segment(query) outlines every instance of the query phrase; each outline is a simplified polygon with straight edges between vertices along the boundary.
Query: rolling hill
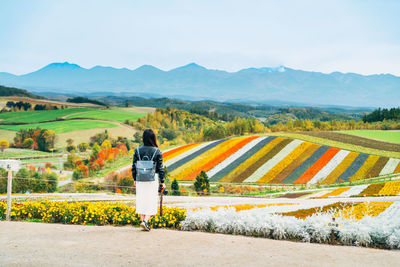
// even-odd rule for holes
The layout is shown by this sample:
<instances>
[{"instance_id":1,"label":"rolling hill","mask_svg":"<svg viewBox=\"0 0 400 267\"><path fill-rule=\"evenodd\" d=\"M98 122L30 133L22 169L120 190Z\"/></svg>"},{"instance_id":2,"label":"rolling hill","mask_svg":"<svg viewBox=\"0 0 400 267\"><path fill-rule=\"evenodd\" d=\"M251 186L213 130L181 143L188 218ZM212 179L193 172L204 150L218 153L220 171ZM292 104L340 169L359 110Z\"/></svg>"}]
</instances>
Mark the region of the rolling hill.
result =
<instances>
[{"instance_id":1,"label":"rolling hill","mask_svg":"<svg viewBox=\"0 0 400 267\"><path fill-rule=\"evenodd\" d=\"M7 73L0 73L0 84L21 87L33 90L37 92L50 92L56 89L65 93L102 92L125 95L134 95L140 93L155 95L220 100L237 100L250 102L255 101L260 103L281 101L322 105L377 106L397 106L400 98L400 77L388 74L370 75L366 76L358 74L334 72L329 74L291 69L286 67L270 68L253 68L243 69L236 72L230 72L219 70L211 70L193 63L167 71L161 70L153 66L145 65L134 70L97 66L89 69L83 68L78 65L66 63L52 63L39 70L23 75L15 75Z\"/></svg>"},{"instance_id":2,"label":"rolling hill","mask_svg":"<svg viewBox=\"0 0 400 267\"><path fill-rule=\"evenodd\" d=\"M246 182L270 183L274 184L283 183L306 184L328 184L365 179L400 172L400 159L355 152L296 139L273 136L249 136L202 143L191 144L172 149L164 152L164 161L172 177L178 180L193 180L202 171L206 171L210 181L229 182Z\"/></svg>"}]
</instances>

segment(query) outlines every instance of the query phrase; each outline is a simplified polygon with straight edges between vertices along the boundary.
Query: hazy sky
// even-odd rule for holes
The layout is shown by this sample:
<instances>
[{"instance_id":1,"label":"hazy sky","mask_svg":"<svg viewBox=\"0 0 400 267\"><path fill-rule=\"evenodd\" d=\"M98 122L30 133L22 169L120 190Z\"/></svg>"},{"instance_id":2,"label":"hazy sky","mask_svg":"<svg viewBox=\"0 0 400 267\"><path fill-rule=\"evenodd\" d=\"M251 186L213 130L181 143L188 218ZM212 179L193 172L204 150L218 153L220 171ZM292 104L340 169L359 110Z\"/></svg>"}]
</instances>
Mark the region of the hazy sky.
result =
<instances>
[{"instance_id":1,"label":"hazy sky","mask_svg":"<svg viewBox=\"0 0 400 267\"><path fill-rule=\"evenodd\" d=\"M325 72L340 71L366 74L379 73L391 73L400 76L400 1L368 0L352 1L348 0L282 1L243 0L237 1L201 0L197 1L183 0L146 1L122 0L56 0L40 1L0 0L0 70L17 74L31 72L52 62L72 62L87 68L100 65L134 69L144 64L149 64L167 70L189 63L195 62L208 68L235 71L243 68L284 65L292 68Z\"/></svg>"}]
</instances>

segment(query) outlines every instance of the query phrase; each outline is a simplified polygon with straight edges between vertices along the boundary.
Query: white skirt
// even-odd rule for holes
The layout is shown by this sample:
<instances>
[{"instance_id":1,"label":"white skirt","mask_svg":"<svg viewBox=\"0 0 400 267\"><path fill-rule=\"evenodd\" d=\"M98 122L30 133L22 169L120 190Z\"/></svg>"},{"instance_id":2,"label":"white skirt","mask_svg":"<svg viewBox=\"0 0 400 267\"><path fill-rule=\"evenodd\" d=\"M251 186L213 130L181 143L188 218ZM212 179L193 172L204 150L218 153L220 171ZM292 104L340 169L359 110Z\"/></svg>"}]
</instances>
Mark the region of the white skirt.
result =
<instances>
[{"instance_id":1,"label":"white skirt","mask_svg":"<svg viewBox=\"0 0 400 267\"><path fill-rule=\"evenodd\" d=\"M153 215L157 214L158 208L158 192L159 182L158 175L156 172L155 176L155 180L150 182L142 182L136 181L136 213L146 215Z\"/></svg>"}]
</instances>

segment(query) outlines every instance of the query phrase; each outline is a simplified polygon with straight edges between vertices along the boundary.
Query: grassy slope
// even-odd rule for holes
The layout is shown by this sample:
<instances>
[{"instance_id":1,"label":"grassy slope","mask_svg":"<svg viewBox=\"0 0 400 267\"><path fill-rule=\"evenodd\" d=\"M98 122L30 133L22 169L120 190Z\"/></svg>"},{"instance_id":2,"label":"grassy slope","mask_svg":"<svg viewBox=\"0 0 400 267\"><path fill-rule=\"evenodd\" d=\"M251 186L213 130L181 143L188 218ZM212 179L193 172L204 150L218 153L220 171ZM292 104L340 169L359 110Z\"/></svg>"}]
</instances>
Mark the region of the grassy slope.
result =
<instances>
[{"instance_id":1,"label":"grassy slope","mask_svg":"<svg viewBox=\"0 0 400 267\"><path fill-rule=\"evenodd\" d=\"M80 112L89 111L94 110L87 108L71 108L67 109L52 110L34 111L26 111L14 112L0 113L0 119L4 119L0 122L6 122L13 123L11 122L32 123L36 123L38 122L54 120L69 114Z\"/></svg>"},{"instance_id":2,"label":"grassy slope","mask_svg":"<svg viewBox=\"0 0 400 267\"><path fill-rule=\"evenodd\" d=\"M40 156L47 156L52 155L52 154L48 152L36 151L21 149L20 150L10 151L0 153L0 159L13 158L25 157ZM55 152L54 155L56 154Z\"/></svg>"},{"instance_id":3,"label":"grassy slope","mask_svg":"<svg viewBox=\"0 0 400 267\"><path fill-rule=\"evenodd\" d=\"M348 143L341 142L313 136L303 134L295 133L276 132L274 133L269 133L268 135L287 137L291 138L295 138L306 141L319 144L324 145L335 147L351 151L376 155L389 157L400 158L400 152L388 151L372 148L365 147Z\"/></svg>"},{"instance_id":4,"label":"grassy slope","mask_svg":"<svg viewBox=\"0 0 400 267\"><path fill-rule=\"evenodd\" d=\"M97 128L108 128L117 127L117 125L113 123L103 121L91 120L73 120L69 121L60 121L44 123L38 123L23 125L0 125L0 129L4 129L13 131L17 131L20 129L25 129L34 128L38 127L44 129L49 129L53 130L58 134L67 132Z\"/></svg>"},{"instance_id":5,"label":"grassy slope","mask_svg":"<svg viewBox=\"0 0 400 267\"><path fill-rule=\"evenodd\" d=\"M341 131L341 133L345 133L348 134L367 138L384 141L393 143L400 144L400 131L393 131L373 130L349 130L345 131Z\"/></svg>"},{"instance_id":6,"label":"grassy slope","mask_svg":"<svg viewBox=\"0 0 400 267\"><path fill-rule=\"evenodd\" d=\"M112 109L108 110L96 110L67 116L67 118L89 118L94 119L109 120L123 122L128 119L128 120L132 120L136 121L137 119L146 115L146 113L140 112L136 112L123 109Z\"/></svg>"}]
</instances>

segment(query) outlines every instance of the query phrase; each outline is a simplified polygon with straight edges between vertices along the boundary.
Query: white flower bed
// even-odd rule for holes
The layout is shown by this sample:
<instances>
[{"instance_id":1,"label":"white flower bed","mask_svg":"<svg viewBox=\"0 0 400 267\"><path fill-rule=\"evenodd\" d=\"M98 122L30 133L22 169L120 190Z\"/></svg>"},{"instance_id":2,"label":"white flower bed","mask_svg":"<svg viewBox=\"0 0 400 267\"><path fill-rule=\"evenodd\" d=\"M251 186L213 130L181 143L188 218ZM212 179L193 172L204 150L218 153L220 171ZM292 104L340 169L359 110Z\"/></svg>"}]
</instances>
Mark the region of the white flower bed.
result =
<instances>
[{"instance_id":1,"label":"white flower bed","mask_svg":"<svg viewBox=\"0 0 400 267\"><path fill-rule=\"evenodd\" d=\"M369 186L369 184L366 184L362 185L354 186L337 196L336 197L340 198L344 197L348 197L352 196L357 195L363 191L363 190Z\"/></svg>"},{"instance_id":2,"label":"white flower bed","mask_svg":"<svg viewBox=\"0 0 400 267\"><path fill-rule=\"evenodd\" d=\"M235 234L270 238L277 239L285 239L298 240L304 242L326 243L330 241L330 236L331 230L326 224L331 221L331 215L327 213L321 214L315 214L309 217L304 220L293 217L270 214L273 210L281 212L290 210L291 206L279 206L277 207L270 207L237 212L233 208L225 209L219 209L218 211L204 210L193 212L189 212L186 218L182 223L182 229L187 231L194 230L199 230L227 234ZM346 245L365 246L375 246L400 249L400 203L395 203L377 217L365 217L359 221L348 219L337 218L337 222L341 225L340 229L336 233L336 241Z\"/></svg>"},{"instance_id":3,"label":"white flower bed","mask_svg":"<svg viewBox=\"0 0 400 267\"><path fill-rule=\"evenodd\" d=\"M400 160L400 159L398 159L390 158L384 167L381 171L379 175L384 175L393 173L398 164L399 164Z\"/></svg>"}]
</instances>

